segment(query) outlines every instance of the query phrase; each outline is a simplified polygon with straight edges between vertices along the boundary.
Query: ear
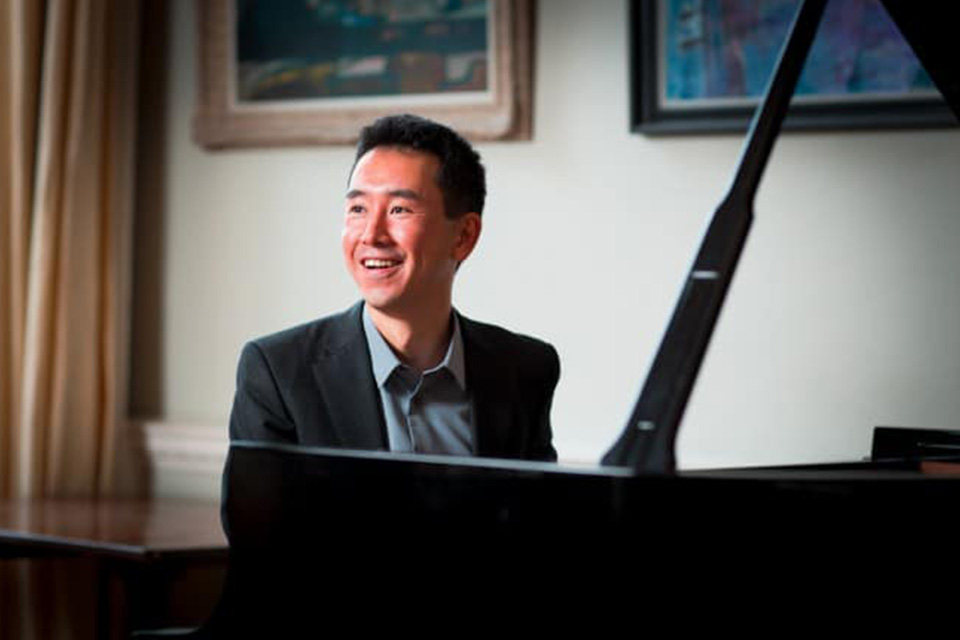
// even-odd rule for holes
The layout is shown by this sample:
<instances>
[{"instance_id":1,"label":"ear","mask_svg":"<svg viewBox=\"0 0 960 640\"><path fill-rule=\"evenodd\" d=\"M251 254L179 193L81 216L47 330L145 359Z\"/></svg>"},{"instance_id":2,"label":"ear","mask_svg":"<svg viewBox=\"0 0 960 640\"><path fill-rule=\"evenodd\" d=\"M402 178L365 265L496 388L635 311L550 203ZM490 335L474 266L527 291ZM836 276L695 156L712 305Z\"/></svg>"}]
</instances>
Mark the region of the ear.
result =
<instances>
[{"instance_id":1,"label":"ear","mask_svg":"<svg viewBox=\"0 0 960 640\"><path fill-rule=\"evenodd\" d=\"M471 254L479 239L482 228L482 222L481 217L478 213L472 212L468 212L456 220L457 228L456 232L457 236L453 251L453 256L458 264L462 262Z\"/></svg>"}]
</instances>

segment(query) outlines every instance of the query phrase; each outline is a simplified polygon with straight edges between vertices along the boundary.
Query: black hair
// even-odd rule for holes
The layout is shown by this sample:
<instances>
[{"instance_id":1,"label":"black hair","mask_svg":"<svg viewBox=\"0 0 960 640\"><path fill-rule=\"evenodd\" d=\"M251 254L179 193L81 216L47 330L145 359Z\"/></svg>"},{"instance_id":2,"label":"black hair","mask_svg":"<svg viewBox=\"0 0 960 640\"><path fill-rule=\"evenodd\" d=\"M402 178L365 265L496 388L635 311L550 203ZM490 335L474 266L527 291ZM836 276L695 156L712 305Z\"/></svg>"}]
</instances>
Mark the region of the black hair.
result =
<instances>
[{"instance_id":1,"label":"black hair","mask_svg":"<svg viewBox=\"0 0 960 640\"><path fill-rule=\"evenodd\" d=\"M361 130L351 175L361 157L376 147L393 147L429 153L438 158L440 167L436 179L443 196L446 216L454 220L469 212L482 213L486 195L485 172L479 155L464 138L448 127L425 118L409 114L384 116Z\"/></svg>"}]
</instances>

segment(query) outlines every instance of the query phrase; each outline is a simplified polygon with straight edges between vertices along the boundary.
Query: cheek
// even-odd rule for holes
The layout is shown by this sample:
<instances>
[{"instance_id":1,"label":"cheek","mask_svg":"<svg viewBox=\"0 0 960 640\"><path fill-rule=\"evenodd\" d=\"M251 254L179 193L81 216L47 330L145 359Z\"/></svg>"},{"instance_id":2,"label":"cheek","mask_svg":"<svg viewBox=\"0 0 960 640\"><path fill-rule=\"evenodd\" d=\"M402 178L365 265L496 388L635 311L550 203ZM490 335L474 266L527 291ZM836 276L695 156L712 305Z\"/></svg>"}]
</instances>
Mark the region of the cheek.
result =
<instances>
[{"instance_id":1,"label":"cheek","mask_svg":"<svg viewBox=\"0 0 960 640\"><path fill-rule=\"evenodd\" d=\"M406 228L401 225L397 225L390 230L390 236L396 244L408 250L419 246L420 242L420 234L414 229Z\"/></svg>"},{"instance_id":2,"label":"cheek","mask_svg":"<svg viewBox=\"0 0 960 640\"><path fill-rule=\"evenodd\" d=\"M430 224L410 225L395 230L395 237L406 246L419 248L422 253L432 253L446 245L448 241L446 234L446 229L442 226L435 223Z\"/></svg>"},{"instance_id":3,"label":"cheek","mask_svg":"<svg viewBox=\"0 0 960 640\"><path fill-rule=\"evenodd\" d=\"M347 218L344 222L341 232L341 243L345 248L349 245L356 245L363 232L363 224L358 220Z\"/></svg>"}]
</instances>

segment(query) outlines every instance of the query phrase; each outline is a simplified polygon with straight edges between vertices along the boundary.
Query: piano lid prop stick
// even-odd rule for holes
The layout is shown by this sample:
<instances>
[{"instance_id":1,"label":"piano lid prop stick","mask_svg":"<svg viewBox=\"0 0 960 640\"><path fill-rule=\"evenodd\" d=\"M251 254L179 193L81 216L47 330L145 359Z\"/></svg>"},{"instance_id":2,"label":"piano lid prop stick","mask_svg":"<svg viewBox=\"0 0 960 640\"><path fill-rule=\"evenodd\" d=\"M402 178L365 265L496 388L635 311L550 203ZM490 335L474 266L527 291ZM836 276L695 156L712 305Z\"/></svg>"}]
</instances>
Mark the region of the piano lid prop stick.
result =
<instances>
[{"instance_id":1,"label":"piano lid prop stick","mask_svg":"<svg viewBox=\"0 0 960 640\"><path fill-rule=\"evenodd\" d=\"M681 420L745 242L753 217L753 203L756 192L825 8L826 0L805 0L799 8L764 98L754 117L734 180L726 196L713 215L637 402L626 426L616 443L602 458L602 465L629 467L640 473L671 474L676 470L675 442Z\"/></svg>"}]
</instances>

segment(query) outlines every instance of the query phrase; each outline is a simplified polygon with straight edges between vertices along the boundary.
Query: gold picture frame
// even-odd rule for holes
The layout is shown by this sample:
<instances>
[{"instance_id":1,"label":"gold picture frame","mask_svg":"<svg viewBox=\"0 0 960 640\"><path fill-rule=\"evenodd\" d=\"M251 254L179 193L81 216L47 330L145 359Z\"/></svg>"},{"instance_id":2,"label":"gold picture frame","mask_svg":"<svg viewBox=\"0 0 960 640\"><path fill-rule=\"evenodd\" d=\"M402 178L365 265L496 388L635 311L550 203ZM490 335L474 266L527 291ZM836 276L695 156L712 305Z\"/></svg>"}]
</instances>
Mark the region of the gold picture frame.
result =
<instances>
[{"instance_id":1,"label":"gold picture frame","mask_svg":"<svg viewBox=\"0 0 960 640\"><path fill-rule=\"evenodd\" d=\"M487 26L489 59L486 91L448 97L430 94L406 95L372 95L354 99L311 97L289 101L280 100L242 101L237 96L238 77L236 0L199 0L198 6L198 46L199 66L196 109L192 130L196 142L207 148L297 146L354 143L361 127L380 116L401 112L415 113L447 124L471 140L528 140L532 134L533 0L488 0L490 13Z\"/></svg>"}]
</instances>

